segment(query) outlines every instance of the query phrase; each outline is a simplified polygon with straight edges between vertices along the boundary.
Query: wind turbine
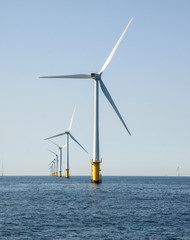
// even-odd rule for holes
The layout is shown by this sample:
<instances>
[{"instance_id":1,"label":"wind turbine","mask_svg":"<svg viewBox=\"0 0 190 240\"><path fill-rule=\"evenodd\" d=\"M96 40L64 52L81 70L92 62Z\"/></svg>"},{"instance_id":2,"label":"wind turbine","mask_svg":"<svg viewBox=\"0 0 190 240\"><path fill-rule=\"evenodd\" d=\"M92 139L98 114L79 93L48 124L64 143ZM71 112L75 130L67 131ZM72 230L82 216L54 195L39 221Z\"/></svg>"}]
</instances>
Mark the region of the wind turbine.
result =
<instances>
[{"instance_id":1,"label":"wind turbine","mask_svg":"<svg viewBox=\"0 0 190 240\"><path fill-rule=\"evenodd\" d=\"M50 164L50 170L51 174L49 175L54 176L55 176L55 163L56 159L55 159L51 162L50 162L49 166Z\"/></svg>"},{"instance_id":2,"label":"wind turbine","mask_svg":"<svg viewBox=\"0 0 190 240\"><path fill-rule=\"evenodd\" d=\"M3 176L3 159L2 161L2 178Z\"/></svg>"},{"instance_id":3,"label":"wind turbine","mask_svg":"<svg viewBox=\"0 0 190 240\"><path fill-rule=\"evenodd\" d=\"M49 168L50 172L50 176L52 176L52 164Z\"/></svg>"},{"instance_id":4,"label":"wind turbine","mask_svg":"<svg viewBox=\"0 0 190 240\"><path fill-rule=\"evenodd\" d=\"M102 91L105 96L115 111L125 128L129 134L130 135L131 135L125 123L110 94L102 80L102 75L104 71L107 67L111 60L121 41L125 34L133 19L132 17L116 44L100 71L99 73L83 74L68 75L54 76L45 76L40 78L68 78L89 79L93 79L95 83L94 92L94 127L93 148L93 158L91 162L92 162L92 182L96 183L100 183L101 182L100 175L100 165L101 159L100 161L99 146L99 84L100 86Z\"/></svg>"},{"instance_id":5,"label":"wind turbine","mask_svg":"<svg viewBox=\"0 0 190 240\"><path fill-rule=\"evenodd\" d=\"M60 160L59 164L60 162L59 167L59 177L62 177L62 150L65 146L66 148L66 145L61 146L54 142L55 141L50 140L48 140L59 148L59 159L60 157L59 162ZM45 138L44 140L46 140Z\"/></svg>"},{"instance_id":6,"label":"wind turbine","mask_svg":"<svg viewBox=\"0 0 190 240\"><path fill-rule=\"evenodd\" d=\"M66 135L66 162L65 177L68 178L69 178L69 137L71 137L71 139L75 142L87 153L87 152L84 148L73 136L70 132L72 125L73 120L76 108L74 108L74 109L71 120L69 126L68 130L64 132L51 137L49 137L43 140L49 140L49 139L64 135Z\"/></svg>"},{"instance_id":7,"label":"wind turbine","mask_svg":"<svg viewBox=\"0 0 190 240\"><path fill-rule=\"evenodd\" d=\"M56 170L55 175L57 178L58 174L58 154L57 154L54 152L48 149L47 150L55 155L56 159Z\"/></svg>"},{"instance_id":8,"label":"wind turbine","mask_svg":"<svg viewBox=\"0 0 190 240\"><path fill-rule=\"evenodd\" d=\"M182 167L178 165L176 171L179 178L180 175L180 170Z\"/></svg>"}]
</instances>

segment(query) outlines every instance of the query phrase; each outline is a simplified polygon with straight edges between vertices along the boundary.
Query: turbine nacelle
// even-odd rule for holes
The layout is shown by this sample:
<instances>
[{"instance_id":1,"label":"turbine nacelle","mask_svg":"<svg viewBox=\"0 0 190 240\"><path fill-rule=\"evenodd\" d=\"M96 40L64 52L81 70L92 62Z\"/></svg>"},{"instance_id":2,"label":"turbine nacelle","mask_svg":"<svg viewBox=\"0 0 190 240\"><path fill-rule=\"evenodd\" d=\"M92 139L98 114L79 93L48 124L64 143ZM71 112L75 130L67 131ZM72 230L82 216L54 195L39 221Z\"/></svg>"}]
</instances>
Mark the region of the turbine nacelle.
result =
<instances>
[{"instance_id":1,"label":"turbine nacelle","mask_svg":"<svg viewBox=\"0 0 190 240\"><path fill-rule=\"evenodd\" d=\"M95 73L91 73L91 78L95 79L96 80L101 80L101 74Z\"/></svg>"}]
</instances>

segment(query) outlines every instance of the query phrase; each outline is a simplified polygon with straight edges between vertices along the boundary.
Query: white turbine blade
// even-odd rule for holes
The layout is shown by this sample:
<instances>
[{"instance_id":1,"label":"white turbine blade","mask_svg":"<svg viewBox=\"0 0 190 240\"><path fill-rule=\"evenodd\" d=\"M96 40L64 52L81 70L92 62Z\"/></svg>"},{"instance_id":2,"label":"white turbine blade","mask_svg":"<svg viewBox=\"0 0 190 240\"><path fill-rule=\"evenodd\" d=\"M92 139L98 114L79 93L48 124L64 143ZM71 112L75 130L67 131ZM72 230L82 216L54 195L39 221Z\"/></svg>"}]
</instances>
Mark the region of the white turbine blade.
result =
<instances>
[{"instance_id":1,"label":"white turbine blade","mask_svg":"<svg viewBox=\"0 0 190 240\"><path fill-rule=\"evenodd\" d=\"M104 73L103 72L106 68L110 62L112 58L120 43L124 35L131 23L133 19L132 17L131 19L124 31L116 44L109 56L103 66L99 73L100 74Z\"/></svg>"},{"instance_id":2,"label":"white turbine blade","mask_svg":"<svg viewBox=\"0 0 190 240\"><path fill-rule=\"evenodd\" d=\"M49 165L52 164L54 164L52 163L56 160L55 159L49 163Z\"/></svg>"},{"instance_id":3,"label":"white turbine blade","mask_svg":"<svg viewBox=\"0 0 190 240\"><path fill-rule=\"evenodd\" d=\"M100 80L100 85L103 92L107 99L110 103L118 116L123 124L125 128L128 132L131 137L131 134L128 129L125 123L118 110L112 98L104 84L102 80Z\"/></svg>"},{"instance_id":4,"label":"white turbine blade","mask_svg":"<svg viewBox=\"0 0 190 240\"><path fill-rule=\"evenodd\" d=\"M87 153L88 153L77 140L69 133L70 136L73 140L74 141Z\"/></svg>"},{"instance_id":5,"label":"white turbine blade","mask_svg":"<svg viewBox=\"0 0 190 240\"><path fill-rule=\"evenodd\" d=\"M59 148L61 147L56 143L53 141L48 139L48 140Z\"/></svg>"},{"instance_id":6,"label":"white turbine blade","mask_svg":"<svg viewBox=\"0 0 190 240\"><path fill-rule=\"evenodd\" d=\"M53 138L67 134L65 133L60 133L62 134L55 135L44 139L44 140L48 140L52 138Z\"/></svg>"},{"instance_id":7,"label":"white turbine blade","mask_svg":"<svg viewBox=\"0 0 190 240\"><path fill-rule=\"evenodd\" d=\"M47 149L47 150L55 155L57 155L57 154L49 149Z\"/></svg>"},{"instance_id":8,"label":"white turbine blade","mask_svg":"<svg viewBox=\"0 0 190 240\"><path fill-rule=\"evenodd\" d=\"M91 78L91 75L87 74L77 74L73 75L68 75L54 76L44 76L39 78L81 78L79 79L83 78L83 79L87 78Z\"/></svg>"},{"instance_id":9,"label":"white turbine blade","mask_svg":"<svg viewBox=\"0 0 190 240\"><path fill-rule=\"evenodd\" d=\"M75 107L72 115L71 121L69 126L68 133L71 129L73 120L76 109L76 105Z\"/></svg>"}]
</instances>

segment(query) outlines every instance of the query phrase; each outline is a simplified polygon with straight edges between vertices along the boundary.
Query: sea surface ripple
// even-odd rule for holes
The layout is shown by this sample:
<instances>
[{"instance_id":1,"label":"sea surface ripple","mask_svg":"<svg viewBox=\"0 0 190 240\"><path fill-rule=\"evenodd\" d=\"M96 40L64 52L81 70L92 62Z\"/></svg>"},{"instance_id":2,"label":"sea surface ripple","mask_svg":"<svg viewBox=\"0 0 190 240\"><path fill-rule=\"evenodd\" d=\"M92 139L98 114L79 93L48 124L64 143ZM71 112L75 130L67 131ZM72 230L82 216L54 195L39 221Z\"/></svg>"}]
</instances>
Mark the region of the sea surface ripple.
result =
<instances>
[{"instance_id":1,"label":"sea surface ripple","mask_svg":"<svg viewBox=\"0 0 190 240\"><path fill-rule=\"evenodd\" d=\"M0 177L0 239L10 240L19 239L35 240L42 239L115 239L132 239L136 240L151 239L170 240L181 239L185 240L190 239L190 177L104 177L102 184L97 185L91 184L89 177L77 177L72 175L70 179L51 177L5 177Z\"/></svg>"}]
</instances>

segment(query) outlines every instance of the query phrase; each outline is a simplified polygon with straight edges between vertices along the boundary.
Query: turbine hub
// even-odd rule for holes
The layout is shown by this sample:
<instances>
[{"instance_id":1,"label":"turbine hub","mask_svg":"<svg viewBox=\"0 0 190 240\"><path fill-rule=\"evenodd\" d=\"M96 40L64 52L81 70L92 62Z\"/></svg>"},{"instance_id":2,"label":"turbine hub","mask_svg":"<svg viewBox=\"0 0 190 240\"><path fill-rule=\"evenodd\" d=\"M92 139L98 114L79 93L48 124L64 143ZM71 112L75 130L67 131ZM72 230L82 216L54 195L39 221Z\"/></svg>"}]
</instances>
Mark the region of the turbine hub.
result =
<instances>
[{"instance_id":1,"label":"turbine hub","mask_svg":"<svg viewBox=\"0 0 190 240\"><path fill-rule=\"evenodd\" d=\"M95 79L96 80L100 80L101 78L101 74L95 73L91 73L91 78Z\"/></svg>"}]
</instances>

